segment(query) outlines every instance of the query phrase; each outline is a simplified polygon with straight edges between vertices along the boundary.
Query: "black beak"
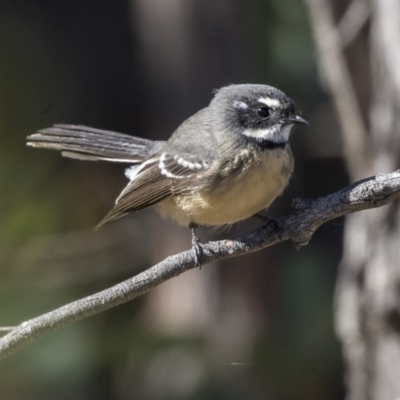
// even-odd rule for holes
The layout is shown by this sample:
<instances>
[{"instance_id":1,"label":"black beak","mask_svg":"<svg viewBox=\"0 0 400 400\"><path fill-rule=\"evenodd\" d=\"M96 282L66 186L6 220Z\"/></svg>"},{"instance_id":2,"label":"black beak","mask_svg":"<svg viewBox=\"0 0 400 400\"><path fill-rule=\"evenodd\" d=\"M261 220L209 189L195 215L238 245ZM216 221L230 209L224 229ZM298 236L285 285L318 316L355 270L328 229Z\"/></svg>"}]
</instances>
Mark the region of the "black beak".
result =
<instances>
[{"instance_id":1,"label":"black beak","mask_svg":"<svg viewBox=\"0 0 400 400\"><path fill-rule=\"evenodd\" d=\"M288 123L295 123L300 124L309 125L308 121L298 115L291 115L287 120Z\"/></svg>"}]
</instances>

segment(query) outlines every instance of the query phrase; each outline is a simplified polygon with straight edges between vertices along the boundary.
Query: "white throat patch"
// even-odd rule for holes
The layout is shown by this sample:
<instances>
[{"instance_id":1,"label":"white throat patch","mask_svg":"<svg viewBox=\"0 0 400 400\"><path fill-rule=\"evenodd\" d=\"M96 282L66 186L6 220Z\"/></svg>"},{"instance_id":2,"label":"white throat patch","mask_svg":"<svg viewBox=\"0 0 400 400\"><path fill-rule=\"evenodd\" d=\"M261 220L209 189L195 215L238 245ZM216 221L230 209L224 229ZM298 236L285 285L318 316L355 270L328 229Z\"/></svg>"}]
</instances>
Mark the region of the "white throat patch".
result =
<instances>
[{"instance_id":1,"label":"white throat patch","mask_svg":"<svg viewBox=\"0 0 400 400\"><path fill-rule=\"evenodd\" d=\"M270 128L260 129L255 130L249 129L244 130L243 133L245 136L270 141L277 144L282 143L286 143L288 142L293 124L288 124L282 125L278 124Z\"/></svg>"}]
</instances>

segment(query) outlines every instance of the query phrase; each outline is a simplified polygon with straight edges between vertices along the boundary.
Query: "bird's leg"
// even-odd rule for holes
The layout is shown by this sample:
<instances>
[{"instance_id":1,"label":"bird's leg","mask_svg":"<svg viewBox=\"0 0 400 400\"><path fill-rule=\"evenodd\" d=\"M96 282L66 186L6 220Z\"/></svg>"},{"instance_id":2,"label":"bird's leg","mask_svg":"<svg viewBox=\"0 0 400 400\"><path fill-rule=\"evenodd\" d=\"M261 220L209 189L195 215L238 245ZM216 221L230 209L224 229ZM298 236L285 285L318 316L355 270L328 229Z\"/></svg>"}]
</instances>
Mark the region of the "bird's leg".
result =
<instances>
[{"instance_id":1,"label":"bird's leg","mask_svg":"<svg viewBox=\"0 0 400 400\"><path fill-rule=\"evenodd\" d=\"M197 235L195 230L198 226L198 225L194 223L189 223L189 228L191 229L192 235L192 248L195 252L195 261L197 266L201 269L201 263L203 255L203 250L201 242Z\"/></svg>"}]
</instances>

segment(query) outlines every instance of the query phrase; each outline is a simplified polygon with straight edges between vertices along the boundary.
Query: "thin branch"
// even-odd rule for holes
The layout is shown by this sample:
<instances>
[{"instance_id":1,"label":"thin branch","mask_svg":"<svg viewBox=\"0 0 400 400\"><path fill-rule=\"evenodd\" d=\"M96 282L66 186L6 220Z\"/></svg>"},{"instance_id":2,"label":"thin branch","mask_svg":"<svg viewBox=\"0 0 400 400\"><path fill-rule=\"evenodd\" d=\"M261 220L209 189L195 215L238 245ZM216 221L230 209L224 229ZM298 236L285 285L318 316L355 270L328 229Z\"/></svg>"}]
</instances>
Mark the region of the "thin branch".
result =
<instances>
[{"instance_id":1,"label":"thin branch","mask_svg":"<svg viewBox=\"0 0 400 400\"><path fill-rule=\"evenodd\" d=\"M294 199L293 204L294 211L287 216L278 218L275 224L268 224L236 239L211 242L203 246L202 265L212 262L251 253L287 240L293 241L298 248L307 244L313 234L320 225L335 218L359 211L383 206L400 197L400 171L389 174L383 174L360 181L328 196L312 200L306 199ZM33 319L24 322L0 339L0 358L4 358L33 341L50 332L131 300L147 292L154 287L197 266L194 250L189 250L167 258L161 262L136 276L100 292L69 304Z\"/></svg>"},{"instance_id":2,"label":"thin branch","mask_svg":"<svg viewBox=\"0 0 400 400\"><path fill-rule=\"evenodd\" d=\"M0 332L9 332L17 328L14 326L10 327L0 327Z\"/></svg>"},{"instance_id":3,"label":"thin branch","mask_svg":"<svg viewBox=\"0 0 400 400\"><path fill-rule=\"evenodd\" d=\"M318 54L321 74L325 80L332 94L335 106L337 110L340 120L343 134L344 146L344 150L346 154L346 159L352 177L360 178L368 169L368 154L366 143L367 129L365 125L348 67L343 52L343 45L341 35L335 24L331 5L328 0L304 0L308 7Z\"/></svg>"}]
</instances>

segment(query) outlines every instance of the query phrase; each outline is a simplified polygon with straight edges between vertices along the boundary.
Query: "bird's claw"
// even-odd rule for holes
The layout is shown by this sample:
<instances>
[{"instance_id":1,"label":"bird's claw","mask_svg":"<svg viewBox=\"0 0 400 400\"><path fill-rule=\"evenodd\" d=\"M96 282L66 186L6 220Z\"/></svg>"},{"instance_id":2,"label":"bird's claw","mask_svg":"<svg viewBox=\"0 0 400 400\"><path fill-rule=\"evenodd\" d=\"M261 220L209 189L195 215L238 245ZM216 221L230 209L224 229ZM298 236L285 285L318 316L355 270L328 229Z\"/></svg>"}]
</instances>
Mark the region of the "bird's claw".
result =
<instances>
[{"instance_id":1,"label":"bird's claw","mask_svg":"<svg viewBox=\"0 0 400 400\"><path fill-rule=\"evenodd\" d=\"M202 264L203 252L203 246L200 240L197 235L195 230L198 226L196 224L192 223L189 226L192 232L192 250L194 250L195 256L195 264L201 269Z\"/></svg>"},{"instance_id":2,"label":"bird's claw","mask_svg":"<svg viewBox=\"0 0 400 400\"><path fill-rule=\"evenodd\" d=\"M258 214L256 214L253 216L259 219L263 222L265 226L270 226L275 232L279 232L279 228L277 220L273 218L266 215Z\"/></svg>"}]
</instances>

